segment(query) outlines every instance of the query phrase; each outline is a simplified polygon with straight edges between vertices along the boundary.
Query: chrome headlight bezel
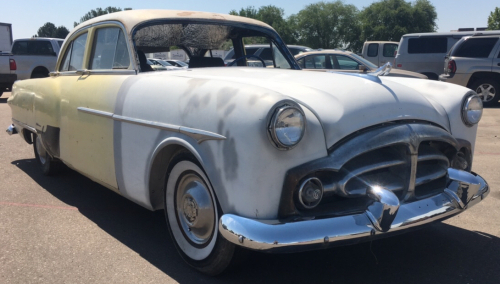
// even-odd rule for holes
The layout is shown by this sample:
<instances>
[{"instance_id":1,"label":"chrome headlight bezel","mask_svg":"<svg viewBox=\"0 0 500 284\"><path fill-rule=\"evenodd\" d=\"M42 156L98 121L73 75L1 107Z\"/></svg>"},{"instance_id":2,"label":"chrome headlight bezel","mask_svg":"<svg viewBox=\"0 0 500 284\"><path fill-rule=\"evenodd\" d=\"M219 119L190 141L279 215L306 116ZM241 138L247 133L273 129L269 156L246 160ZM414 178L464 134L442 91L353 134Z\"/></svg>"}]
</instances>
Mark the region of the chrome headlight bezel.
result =
<instances>
[{"instance_id":1,"label":"chrome headlight bezel","mask_svg":"<svg viewBox=\"0 0 500 284\"><path fill-rule=\"evenodd\" d=\"M277 104L272 108L268 116L267 133L270 140L275 147L280 150L289 150L293 148L300 143L304 135L306 128L306 117L304 112L299 105L292 101L284 101ZM281 114L290 109L296 110L302 117L303 125L302 130L298 139L294 144L287 144L280 140L277 134L276 126L279 121Z\"/></svg>"},{"instance_id":2,"label":"chrome headlight bezel","mask_svg":"<svg viewBox=\"0 0 500 284\"><path fill-rule=\"evenodd\" d=\"M465 125L469 127L471 127L477 124L478 124L481 119L483 111L483 106L481 98L475 93L469 93L464 99L462 103L461 114L462 120ZM478 109L468 109L472 106L470 105L475 103L479 103L480 107L480 110L479 115L475 115L470 111L478 111Z\"/></svg>"}]
</instances>

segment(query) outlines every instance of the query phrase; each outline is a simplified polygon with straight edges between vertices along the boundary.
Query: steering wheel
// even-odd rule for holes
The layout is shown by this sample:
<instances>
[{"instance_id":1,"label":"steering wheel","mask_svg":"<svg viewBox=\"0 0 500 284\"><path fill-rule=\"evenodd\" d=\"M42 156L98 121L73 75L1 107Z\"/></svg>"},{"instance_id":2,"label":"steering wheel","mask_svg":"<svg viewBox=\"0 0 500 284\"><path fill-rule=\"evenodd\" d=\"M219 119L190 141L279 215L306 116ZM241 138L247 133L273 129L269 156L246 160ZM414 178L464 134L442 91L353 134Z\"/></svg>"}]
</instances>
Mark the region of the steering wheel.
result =
<instances>
[{"instance_id":1,"label":"steering wheel","mask_svg":"<svg viewBox=\"0 0 500 284\"><path fill-rule=\"evenodd\" d=\"M264 61L261 57L251 54L253 55L245 55L240 57L236 59L232 62L229 64L228 65L228 66L232 66L237 62L243 59L250 58L255 58L261 61L263 65L264 68L266 68L266 65Z\"/></svg>"}]
</instances>

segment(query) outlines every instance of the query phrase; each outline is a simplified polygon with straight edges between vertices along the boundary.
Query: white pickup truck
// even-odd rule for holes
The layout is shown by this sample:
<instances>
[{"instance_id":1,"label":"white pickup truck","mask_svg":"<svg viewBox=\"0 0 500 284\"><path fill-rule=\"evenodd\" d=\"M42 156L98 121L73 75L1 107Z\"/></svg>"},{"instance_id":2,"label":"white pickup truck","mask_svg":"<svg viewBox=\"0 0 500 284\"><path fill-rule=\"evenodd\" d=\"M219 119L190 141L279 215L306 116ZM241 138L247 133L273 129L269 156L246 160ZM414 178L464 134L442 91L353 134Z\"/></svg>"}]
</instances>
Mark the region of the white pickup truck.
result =
<instances>
[{"instance_id":1,"label":"white pickup truck","mask_svg":"<svg viewBox=\"0 0 500 284\"><path fill-rule=\"evenodd\" d=\"M32 38L28 39L19 39L14 41L12 47L10 54L0 54L0 95L5 91L9 91L16 80L22 80L26 79L48 77L50 71L54 69L63 39L47 38Z\"/></svg>"}]
</instances>

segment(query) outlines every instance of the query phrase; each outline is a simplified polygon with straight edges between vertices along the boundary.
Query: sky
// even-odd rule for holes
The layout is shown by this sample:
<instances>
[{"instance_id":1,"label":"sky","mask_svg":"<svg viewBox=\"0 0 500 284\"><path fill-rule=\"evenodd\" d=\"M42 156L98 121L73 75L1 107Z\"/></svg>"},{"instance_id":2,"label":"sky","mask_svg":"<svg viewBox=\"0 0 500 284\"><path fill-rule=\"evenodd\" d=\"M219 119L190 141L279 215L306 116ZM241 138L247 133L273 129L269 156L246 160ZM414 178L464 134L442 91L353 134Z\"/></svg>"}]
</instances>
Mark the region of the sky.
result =
<instances>
[{"instance_id":1,"label":"sky","mask_svg":"<svg viewBox=\"0 0 500 284\"><path fill-rule=\"evenodd\" d=\"M319 2L319 0L303 0L299 1L293 0L276 0L272 1L254 0L250 1L206 0L193 0L161 1L143 0L139 1L123 0L88 0L84 1L22 0L18 2L14 0L1 0L0 5L1 9L0 22L12 24L13 34L14 39L30 37L37 33L38 29L47 22L51 22L57 26L63 25L71 31L74 23L89 11L99 7L104 8L108 6L137 9L162 9L181 10L202 11L227 14L232 10L238 10L250 6L257 8L268 5L273 5L284 9L286 16L298 13L302 9L309 4ZM429 0L436 7L438 32L446 32L460 28L479 27L486 27L488 17L491 11L500 6L500 0L478 0L474 1L466 0ZM379 2L372 0L344 0L343 4L353 4L360 10L374 2Z\"/></svg>"}]
</instances>

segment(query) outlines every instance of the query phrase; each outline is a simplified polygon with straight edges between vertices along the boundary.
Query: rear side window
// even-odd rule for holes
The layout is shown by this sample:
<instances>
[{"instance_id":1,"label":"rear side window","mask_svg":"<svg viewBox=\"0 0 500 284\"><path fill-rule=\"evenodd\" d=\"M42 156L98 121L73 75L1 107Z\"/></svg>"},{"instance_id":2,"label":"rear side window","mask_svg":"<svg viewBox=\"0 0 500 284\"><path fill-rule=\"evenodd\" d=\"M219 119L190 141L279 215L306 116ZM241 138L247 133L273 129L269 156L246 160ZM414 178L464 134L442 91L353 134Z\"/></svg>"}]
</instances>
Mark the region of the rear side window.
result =
<instances>
[{"instance_id":1,"label":"rear side window","mask_svg":"<svg viewBox=\"0 0 500 284\"><path fill-rule=\"evenodd\" d=\"M48 41L32 40L34 41L19 41L15 43L13 47L12 52L14 55L55 55L54 51L50 42Z\"/></svg>"},{"instance_id":2,"label":"rear side window","mask_svg":"<svg viewBox=\"0 0 500 284\"><path fill-rule=\"evenodd\" d=\"M448 51L447 46L447 37L421 37L419 38L410 38L408 44L408 53L412 54L427 53L445 53Z\"/></svg>"},{"instance_id":3,"label":"rear side window","mask_svg":"<svg viewBox=\"0 0 500 284\"><path fill-rule=\"evenodd\" d=\"M130 63L129 53L123 33L120 28L100 28L96 32L93 49L91 59L90 69L96 70L109 69L126 69L129 67Z\"/></svg>"},{"instance_id":4,"label":"rear side window","mask_svg":"<svg viewBox=\"0 0 500 284\"><path fill-rule=\"evenodd\" d=\"M371 43L370 45L369 43L367 55L369 57L374 57L378 56L378 45L380 44L376 43Z\"/></svg>"},{"instance_id":5,"label":"rear side window","mask_svg":"<svg viewBox=\"0 0 500 284\"><path fill-rule=\"evenodd\" d=\"M383 56L386 57L395 57L395 53L398 47L398 45L396 44L384 44L383 47Z\"/></svg>"},{"instance_id":6,"label":"rear side window","mask_svg":"<svg viewBox=\"0 0 500 284\"><path fill-rule=\"evenodd\" d=\"M456 50L452 56L460 57L481 58L488 58L488 57L499 38L470 38L463 42Z\"/></svg>"}]
</instances>

